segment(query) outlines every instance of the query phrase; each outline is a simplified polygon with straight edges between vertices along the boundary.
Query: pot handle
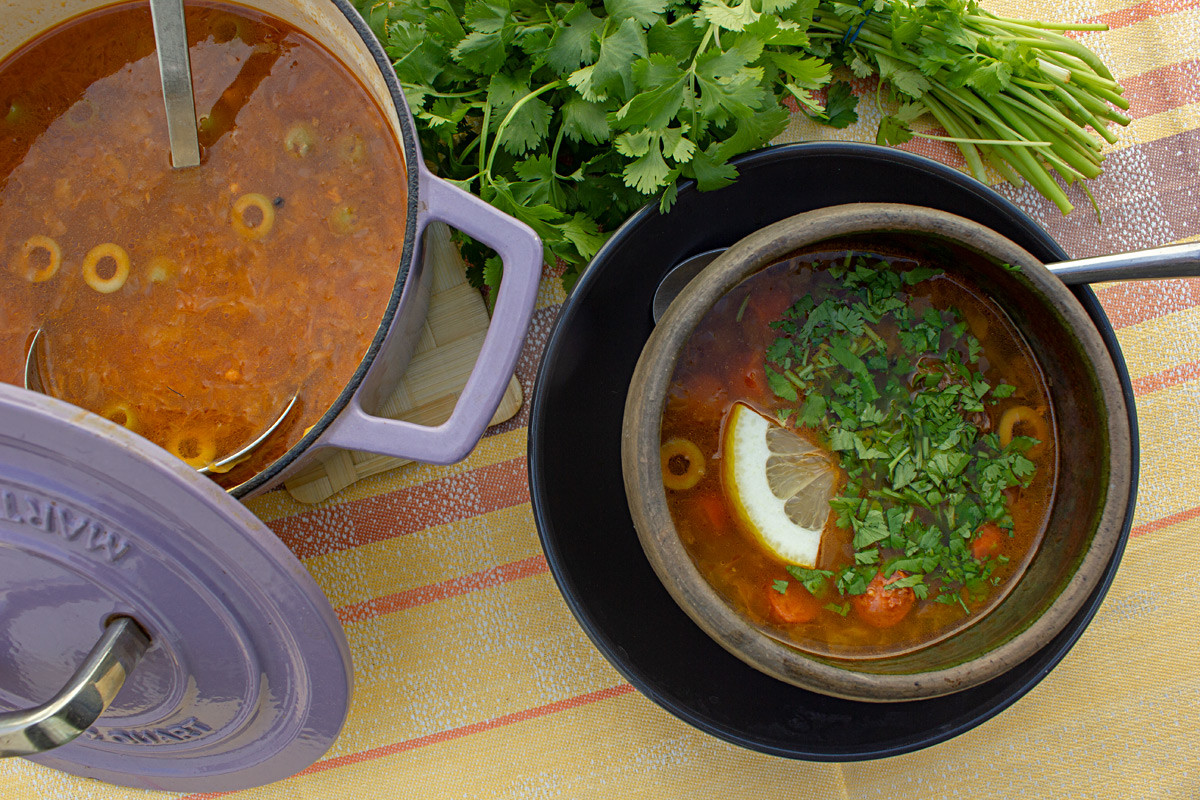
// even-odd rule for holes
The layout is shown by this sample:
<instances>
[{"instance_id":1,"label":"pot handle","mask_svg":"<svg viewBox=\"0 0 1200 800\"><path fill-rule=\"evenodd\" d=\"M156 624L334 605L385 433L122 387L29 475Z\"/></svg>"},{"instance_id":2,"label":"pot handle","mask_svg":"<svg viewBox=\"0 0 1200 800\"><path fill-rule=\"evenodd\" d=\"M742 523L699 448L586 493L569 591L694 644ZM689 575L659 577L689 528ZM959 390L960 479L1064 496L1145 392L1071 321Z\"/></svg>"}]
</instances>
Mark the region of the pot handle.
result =
<instances>
[{"instance_id":1,"label":"pot handle","mask_svg":"<svg viewBox=\"0 0 1200 800\"><path fill-rule=\"evenodd\" d=\"M448 420L437 426L427 426L405 421L367 415L356 396L326 432L322 444L441 465L460 461L474 448L497 409L516 365L533 313L543 265L542 241L531 228L498 210L482 200L421 168L419 173L420 211L417 235L422 236L429 222L442 221L492 248L503 260L503 276L491 321L475 365Z\"/></svg>"}]
</instances>

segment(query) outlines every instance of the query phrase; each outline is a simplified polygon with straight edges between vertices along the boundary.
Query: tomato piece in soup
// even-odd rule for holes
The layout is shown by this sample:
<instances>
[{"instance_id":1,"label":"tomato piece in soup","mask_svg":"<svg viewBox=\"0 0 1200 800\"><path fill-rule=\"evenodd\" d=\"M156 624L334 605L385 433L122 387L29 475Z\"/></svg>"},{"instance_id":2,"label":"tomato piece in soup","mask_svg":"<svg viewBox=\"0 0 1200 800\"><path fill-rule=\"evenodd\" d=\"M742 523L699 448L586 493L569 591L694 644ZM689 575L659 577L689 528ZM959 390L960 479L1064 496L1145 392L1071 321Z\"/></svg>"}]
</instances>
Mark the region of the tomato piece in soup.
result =
<instances>
[{"instance_id":1,"label":"tomato piece in soup","mask_svg":"<svg viewBox=\"0 0 1200 800\"><path fill-rule=\"evenodd\" d=\"M973 556L980 560L999 554L1006 538L1004 531L993 521L980 526L971 542L970 547Z\"/></svg>"},{"instance_id":2,"label":"tomato piece in soup","mask_svg":"<svg viewBox=\"0 0 1200 800\"><path fill-rule=\"evenodd\" d=\"M856 615L865 623L876 628L889 628L895 626L904 619L914 606L916 599L914 590L910 587L896 588L887 588L908 575L902 571L896 571L891 577L885 578L880 571L870 583L865 593L851 597L850 601Z\"/></svg>"},{"instance_id":3,"label":"tomato piece in soup","mask_svg":"<svg viewBox=\"0 0 1200 800\"><path fill-rule=\"evenodd\" d=\"M788 624L801 624L813 621L817 616L821 608L819 601L803 587L789 582L785 592L781 593L772 585L767 585L766 592L772 615L779 621Z\"/></svg>"}]
</instances>

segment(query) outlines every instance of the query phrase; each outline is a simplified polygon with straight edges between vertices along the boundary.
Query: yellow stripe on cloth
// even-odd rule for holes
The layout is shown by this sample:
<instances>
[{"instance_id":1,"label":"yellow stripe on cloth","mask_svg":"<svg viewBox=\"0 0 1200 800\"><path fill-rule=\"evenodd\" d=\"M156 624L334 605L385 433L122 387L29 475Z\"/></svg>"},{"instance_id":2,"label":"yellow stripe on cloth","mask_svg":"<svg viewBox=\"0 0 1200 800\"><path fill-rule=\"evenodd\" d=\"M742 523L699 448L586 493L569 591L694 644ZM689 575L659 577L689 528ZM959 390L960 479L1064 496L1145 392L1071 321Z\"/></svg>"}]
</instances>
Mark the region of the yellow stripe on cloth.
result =
<instances>
[{"instance_id":1,"label":"yellow stripe on cloth","mask_svg":"<svg viewBox=\"0 0 1200 800\"><path fill-rule=\"evenodd\" d=\"M1137 398L1141 445L1139 490L1134 525L1138 526L1200 507L1200 482L1197 478L1196 464L1200 462L1200 448L1196 447L1198 421L1200 417L1200 383L1192 381Z\"/></svg>"},{"instance_id":2,"label":"yellow stripe on cloth","mask_svg":"<svg viewBox=\"0 0 1200 800\"><path fill-rule=\"evenodd\" d=\"M327 757L334 757L413 739L583 695L625 682L588 641L566 607L549 575L543 574L468 595L461 595L345 626L356 668L355 692L347 728Z\"/></svg>"},{"instance_id":3,"label":"yellow stripe on cloth","mask_svg":"<svg viewBox=\"0 0 1200 800\"><path fill-rule=\"evenodd\" d=\"M1112 128L1118 133L1119 141L1106 150L1106 154L1113 151L1151 142L1184 132L1200 128L1200 103L1191 103L1176 108L1172 108L1149 116L1134 120L1125 128ZM1136 195L1129 195L1128 200L1137 200Z\"/></svg>"},{"instance_id":4,"label":"yellow stripe on cloth","mask_svg":"<svg viewBox=\"0 0 1200 800\"><path fill-rule=\"evenodd\" d=\"M1172 368L1200 360L1200 306L1150 319L1144 322L1120 328L1117 332L1117 337L1125 357L1131 380L1136 384L1140 379L1166 372Z\"/></svg>"},{"instance_id":5,"label":"yellow stripe on cloth","mask_svg":"<svg viewBox=\"0 0 1200 800\"><path fill-rule=\"evenodd\" d=\"M822 800L846 800L838 766L785 761L740 749L704 734L674 719L640 696L626 690L603 694L598 700L576 704L564 703L551 708L444 732L343 760L336 768L314 772L264 788L232 796L257 800L289 800L300 797L341 798L418 798L422 800L487 800L491 798L568 798L572 800L615 800L623 797L650 800L736 800L742 798L818 798Z\"/></svg>"},{"instance_id":6,"label":"yellow stripe on cloth","mask_svg":"<svg viewBox=\"0 0 1200 800\"><path fill-rule=\"evenodd\" d=\"M1103 12L1110 12L1140 5L1139 0L1068 0L1064 3L1053 0L985 0L981 5L987 10L999 16L1031 20L1039 20L1061 23L1069 23L1084 20Z\"/></svg>"},{"instance_id":7,"label":"yellow stripe on cloth","mask_svg":"<svg viewBox=\"0 0 1200 800\"><path fill-rule=\"evenodd\" d=\"M1128 25L1101 32L1082 32L1074 35L1075 40L1095 52L1109 68L1118 82L1123 82L1131 76L1157 68L1195 58L1200 45L1200 4L1197 7L1157 14Z\"/></svg>"},{"instance_id":8,"label":"yellow stripe on cloth","mask_svg":"<svg viewBox=\"0 0 1200 800\"><path fill-rule=\"evenodd\" d=\"M434 590L447 582L479 575L478 583L486 583L487 571L501 571L505 566L540 557L542 553L533 522L531 506L526 503L429 528L417 533L395 537L307 559L305 564L336 610L409 591L416 592L431 586L430 595L447 594ZM380 601L380 611L386 613L389 604ZM470 586L463 586L455 593L466 593Z\"/></svg>"}]
</instances>

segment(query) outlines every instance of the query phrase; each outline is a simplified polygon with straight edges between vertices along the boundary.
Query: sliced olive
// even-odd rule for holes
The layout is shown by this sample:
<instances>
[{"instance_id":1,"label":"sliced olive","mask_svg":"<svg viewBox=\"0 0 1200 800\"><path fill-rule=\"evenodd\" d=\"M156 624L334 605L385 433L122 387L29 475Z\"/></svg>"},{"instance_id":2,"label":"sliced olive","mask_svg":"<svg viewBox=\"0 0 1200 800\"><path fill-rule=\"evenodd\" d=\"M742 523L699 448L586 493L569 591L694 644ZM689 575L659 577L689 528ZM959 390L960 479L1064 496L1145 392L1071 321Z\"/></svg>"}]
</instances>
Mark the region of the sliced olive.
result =
<instances>
[{"instance_id":1,"label":"sliced olive","mask_svg":"<svg viewBox=\"0 0 1200 800\"><path fill-rule=\"evenodd\" d=\"M353 168L361 167L366 161L367 153L365 141L361 135L352 132L342 134L337 137L334 144L336 154L339 160Z\"/></svg>"},{"instance_id":2,"label":"sliced olive","mask_svg":"<svg viewBox=\"0 0 1200 800\"><path fill-rule=\"evenodd\" d=\"M356 205L346 203L335 207L327 219L330 230L339 235L347 235L357 230L361 224Z\"/></svg>"},{"instance_id":3,"label":"sliced olive","mask_svg":"<svg viewBox=\"0 0 1200 800\"><path fill-rule=\"evenodd\" d=\"M289 153L299 157L305 157L313 152L317 142L316 131L310 123L300 122L292 125L285 134L284 147Z\"/></svg>"}]
</instances>

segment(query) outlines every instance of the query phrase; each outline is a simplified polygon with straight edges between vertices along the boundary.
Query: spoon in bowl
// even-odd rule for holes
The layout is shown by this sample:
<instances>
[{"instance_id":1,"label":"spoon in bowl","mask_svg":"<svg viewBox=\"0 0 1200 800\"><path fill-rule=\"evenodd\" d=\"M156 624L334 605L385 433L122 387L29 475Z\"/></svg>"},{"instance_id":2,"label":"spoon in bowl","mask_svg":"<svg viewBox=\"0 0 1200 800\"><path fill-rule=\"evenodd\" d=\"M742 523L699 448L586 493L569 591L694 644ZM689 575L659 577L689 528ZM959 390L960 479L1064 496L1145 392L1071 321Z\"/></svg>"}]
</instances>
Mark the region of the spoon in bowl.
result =
<instances>
[{"instance_id":1,"label":"spoon in bowl","mask_svg":"<svg viewBox=\"0 0 1200 800\"><path fill-rule=\"evenodd\" d=\"M233 454L202 467L197 468L198 472L206 475L225 472L247 457L273 433L289 415L298 400L298 394L293 396L283 411L263 433ZM31 342L25 363L24 388L47 395L41 376L38 354L38 345L42 337L42 330L38 328Z\"/></svg>"},{"instance_id":2,"label":"spoon in bowl","mask_svg":"<svg viewBox=\"0 0 1200 800\"><path fill-rule=\"evenodd\" d=\"M156 49L166 112L168 135L170 145L172 166L176 168L194 167L200 164L200 152L185 21L182 0L150 0L151 13L154 30Z\"/></svg>"},{"instance_id":3,"label":"spoon in bowl","mask_svg":"<svg viewBox=\"0 0 1200 800\"><path fill-rule=\"evenodd\" d=\"M1044 266L1068 285L1121 280L1143 280L1200 276L1200 241L1124 253L1049 263ZM655 325L671 303L684 287L710 263L724 252L724 247L700 253L686 259L670 269L660 282L653 298L651 310Z\"/></svg>"}]
</instances>

